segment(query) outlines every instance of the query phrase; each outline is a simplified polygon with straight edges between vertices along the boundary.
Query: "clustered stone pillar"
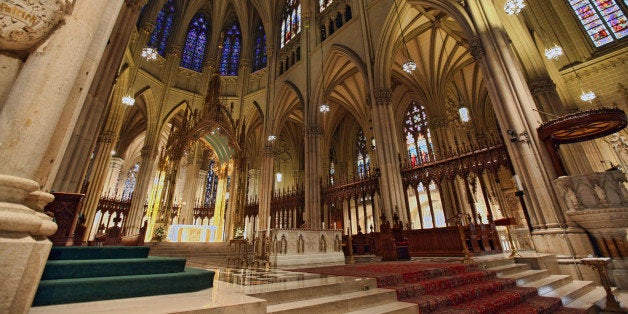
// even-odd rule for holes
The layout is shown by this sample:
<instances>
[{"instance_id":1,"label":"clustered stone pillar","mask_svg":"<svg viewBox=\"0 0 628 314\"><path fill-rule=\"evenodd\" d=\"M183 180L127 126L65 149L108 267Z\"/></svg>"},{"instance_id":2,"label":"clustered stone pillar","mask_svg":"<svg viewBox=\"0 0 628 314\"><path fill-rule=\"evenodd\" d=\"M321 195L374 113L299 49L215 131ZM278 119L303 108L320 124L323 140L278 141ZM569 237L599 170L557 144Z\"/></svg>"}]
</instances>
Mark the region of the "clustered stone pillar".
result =
<instances>
[{"instance_id":1,"label":"clustered stone pillar","mask_svg":"<svg viewBox=\"0 0 628 314\"><path fill-rule=\"evenodd\" d=\"M320 230L322 226L320 189L321 167L322 163L321 158L321 139L324 133L322 127L318 125L312 125L306 129L305 146L305 212L304 217L310 225L310 229Z\"/></svg>"},{"instance_id":2,"label":"clustered stone pillar","mask_svg":"<svg viewBox=\"0 0 628 314\"><path fill-rule=\"evenodd\" d=\"M274 156L274 150L272 146L268 145L264 147L260 173L259 188L259 208L258 212L259 220L259 230L266 230L271 227L270 214L271 214L270 207L270 203L272 195L274 176L273 172Z\"/></svg>"},{"instance_id":3,"label":"clustered stone pillar","mask_svg":"<svg viewBox=\"0 0 628 314\"><path fill-rule=\"evenodd\" d=\"M93 40L102 19L108 18L102 14L108 5L122 4L102 1L90 2L76 1L71 15L65 15L65 22L46 38L28 57L7 94L0 111L0 197L0 289L0 312L15 313L25 313L29 310L52 244L46 237L54 234L58 226L42 212L42 207L53 199L52 195L38 190L48 174L40 171L42 164L53 164L55 160L44 160L44 154L51 143L59 122L67 118L66 105L87 58L93 58L95 62L99 62L100 54L89 50L95 44ZM67 143L61 141L62 145L50 148L55 154L64 149ZM51 171L50 167L42 167ZM67 5L72 2L63 2Z\"/></svg>"},{"instance_id":4,"label":"clustered stone pillar","mask_svg":"<svg viewBox=\"0 0 628 314\"><path fill-rule=\"evenodd\" d=\"M404 201L405 197L400 172L398 141L396 139L392 108L391 106L392 98L392 91L389 89L380 89L376 91L375 100L376 105L372 107L373 127L374 134L379 144L376 148L381 176L380 179L380 189L383 208L381 208L381 212L385 215L387 220L391 221L393 213L397 212L404 225L409 221L407 214L406 206Z\"/></svg>"},{"instance_id":5,"label":"clustered stone pillar","mask_svg":"<svg viewBox=\"0 0 628 314\"><path fill-rule=\"evenodd\" d=\"M465 1L468 9L479 37L470 39L470 51L481 67L486 77L494 78L486 85L493 100L493 107L505 138L509 137L505 132L510 129L519 135L516 142L507 141L506 144L515 172L524 184L525 204L532 220L534 230L532 235L536 248L541 252L549 252L557 254L560 259L586 256L587 251L590 252L591 246L586 236L582 231L567 225L566 220L560 209L551 181L556 175L547 152L538 138L536 129L539 125L540 118L534 108L534 100L518 64L502 31L503 27L500 23L494 3L478 0Z\"/></svg>"}]
</instances>

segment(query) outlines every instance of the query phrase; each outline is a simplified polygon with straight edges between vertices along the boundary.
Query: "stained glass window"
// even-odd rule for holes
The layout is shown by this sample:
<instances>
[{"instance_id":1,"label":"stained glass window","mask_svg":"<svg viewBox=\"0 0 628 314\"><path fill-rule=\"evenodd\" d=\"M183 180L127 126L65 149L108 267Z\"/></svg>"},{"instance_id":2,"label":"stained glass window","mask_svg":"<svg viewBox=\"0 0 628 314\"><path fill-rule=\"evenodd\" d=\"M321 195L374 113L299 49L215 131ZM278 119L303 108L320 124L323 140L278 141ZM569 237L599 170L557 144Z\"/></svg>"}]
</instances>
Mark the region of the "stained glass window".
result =
<instances>
[{"instance_id":1,"label":"stained glass window","mask_svg":"<svg viewBox=\"0 0 628 314\"><path fill-rule=\"evenodd\" d=\"M432 145L430 132L428 127L427 118L424 106L417 103L413 102L406 113L403 127L406 138L407 152L412 166L420 165L431 160L430 155L431 155Z\"/></svg>"},{"instance_id":2,"label":"stained glass window","mask_svg":"<svg viewBox=\"0 0 628 314\"><path fill-rule=\"evenodd\" d=\"M569 0L570 4L580 20L586 31L596 47L601 46L622 38L628 35L628 23L626 17L615 0Z\"/></svg>"},{"instance_id":3,"label":"stained glass window","mask_svg":"<svg viewBox=\"0 0 628 314\"><path fill-rule=\"evenodd\" d=\"M122 200L126 200L130 199L134 191L137 179L137 175L139 171L140 164L136 163L128 172L124 184L124 189L122 195Z\"/></svg>"},{"instance_id":4,"label":"stained glass window","mask_svg":"<svg viewBox=\"0 0 628 314\"><path fill-rule=\"evenodd\" d=\"M324 11L327 7L333 3L333 0L319 0L319 10L320 12Z\"/></svg>"},{"instance_id":5,"label":"stained glass window","mask_svg":"<svg viewBox=\"0 0 628 314\"><path fill-rule=\"evenodd\" d=\"M236 76L238 73L238 69L240 57L241 49L241 40L242 42L241 32L238 23L234 22L227 30L225 33L222 50L220 66L220 74L227 76Z\"/></svg>"},{"instance_id":6,"label":"stained glass window","mask_svg":"<svg viewBox=\"0 0 628 314\"><path fill-rule=\"evenodd\" d=\"M255 36L254 64L253 69L255 71L259 70L265 67L267 62L266 47L266 38L265 31L261 22L260 21L256 29Z\"/></svg>"},{"instance_id":7,"label":"stained glass window","mask_svg":"<svg viewBox=\"0 0 628 314\"><path fill-rule=\"evenodd\" d=\"M360 130L357 135L357 171L358 177L362 178L367 175L370 168L370 159L367 150L366 142L367 144L366 138L362 130Z\"/></svg>"},{"instance_id":8,"label":"stained glass window","mask_svg":"<svg viewBox=\"0 0 628 314\"><path fill-rule=\"evenodd\" d=\"M281 37L281 47L283 47L293 38L300 32L301 28L301 6L299 0L287 0L282 14Z\"/></svg>"},{"instance_id":9,"label":"stained glass window","mask_svg":"<svg viewBox=\"0 0 628 314\"><path fill-rule=\"evenodd\" d=\"M168 0L159 12L157 16L155 27L150 37L148 44L149 47L157 49L158 53L162 56L165 56L166 48L170 32L171 32L174 20L175 12L174 0Z\"/></svg>"},{"instance_id":10,"label":"stained glass window","mask_svg":"<svg viewBox=\"0 0 628 314\"><path fill-rule=\"evenodd\" d=\"M196 71L201 72L203 64L207 39L208 22L203 14L197 14L192 20L188 28L188 31L180 66Z\"/></svg>"},{"instance_id":11,"label":"stained glass window","mask_svg":"<svg viewBox=\"0 0 628 314\"><path fill-rule=\"evenodd\" d=\"M468 122L470 119L469 112L467 108L466 107L463 107L459 108L459 116L461 121L464 122Z\"/></svg>"}]
</instances>

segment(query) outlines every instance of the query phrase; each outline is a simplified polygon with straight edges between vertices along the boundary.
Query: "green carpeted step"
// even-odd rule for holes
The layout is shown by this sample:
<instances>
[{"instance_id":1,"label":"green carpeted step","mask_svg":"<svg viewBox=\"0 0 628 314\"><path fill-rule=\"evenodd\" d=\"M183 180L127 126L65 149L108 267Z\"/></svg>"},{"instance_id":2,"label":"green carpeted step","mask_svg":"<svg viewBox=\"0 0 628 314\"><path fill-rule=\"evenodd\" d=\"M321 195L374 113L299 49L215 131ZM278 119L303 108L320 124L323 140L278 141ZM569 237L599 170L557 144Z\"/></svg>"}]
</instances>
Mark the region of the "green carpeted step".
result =
<instances>
[{"instance_id":1,"label":"green carpeted step","mask_svg":"<svg viewBox=\"0 0 628 314\"><path fill-rule=\"evenodd\" d=\"M145 246L105 246L103 247L53 247L49 255L48 260L81 260L104 259L142 258L147 258L149 251L149 247Z\"/></svg>"},{"instance_id":2,"label":"green carpeted step","mask_svg":"<svg viewBox=\"0 0 628 314\"><path fill-rule=\"evenodd\" d=\"M193 268L186 268L184 272L176 273L143 275L87 278L67 279L41 280L32 305L37 306L105 300L146 296L190 292L197 291L212 287L215 273L212 271Z\"/></svg>"},{"instance_id":3,"label":"green carpeted step","mask_svg":"<svg viewBox=\"0 0 628 314\"><path fill-rule=\"evenodd\" d=\"M96 277L123 276L182 272L185 268L186 260L182 258L152 257L146 258L118 259L73 260L48 260L42 275L42 280Z\"/></svg>"}]
</instances>

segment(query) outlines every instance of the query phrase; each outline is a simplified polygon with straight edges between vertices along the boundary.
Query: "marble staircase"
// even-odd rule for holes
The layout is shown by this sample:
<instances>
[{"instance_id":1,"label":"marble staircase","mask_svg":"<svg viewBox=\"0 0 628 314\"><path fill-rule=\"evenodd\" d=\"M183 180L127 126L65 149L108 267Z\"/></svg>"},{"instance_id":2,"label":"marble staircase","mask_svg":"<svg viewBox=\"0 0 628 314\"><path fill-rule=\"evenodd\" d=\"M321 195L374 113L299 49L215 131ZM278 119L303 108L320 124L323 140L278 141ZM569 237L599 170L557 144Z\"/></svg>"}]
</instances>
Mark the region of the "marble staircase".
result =
<instances>
[{"instance_id":1,"label":"marble staircase","mask_svg":"<svg viewBox=\"0 0 628 314\"><path fill-rule=\"evenodd\" d=\"M266 300L267 308L267 313L382 313L417 313L418 309L417 305L398 301L394 290L377 288L376 279L349 277L329 277L323 280L311 280L311 282L300 282L298 287L290 287L286 289L280 289L273 291L266 291L258 293L246 293L250 296Z\"/></svg>"},{"instance_id":2,"label":"marble staircase","mask_svg":"<svg viewBox=\"0 0 628 314\"><path fill-rule=\"evenodd\" d=\"M495 258L478 261L481 268L496 271L497 277L515 279L518 285L516 286L537 288L539 295L543 296L560 298L564 307L584 310L590 313L597 313L599 310L599 306L605 298L605 291L603 287L598 285L592 281L583 281L575 280L569 275L554 275L547 269L532 269L531 265L538 265L543 263L532 262L527 264L526 261L537 259L533 256L527 256L524 258ZM551 255L534 254L539 258L551 260Z\"/></svg>"}]
</instances>

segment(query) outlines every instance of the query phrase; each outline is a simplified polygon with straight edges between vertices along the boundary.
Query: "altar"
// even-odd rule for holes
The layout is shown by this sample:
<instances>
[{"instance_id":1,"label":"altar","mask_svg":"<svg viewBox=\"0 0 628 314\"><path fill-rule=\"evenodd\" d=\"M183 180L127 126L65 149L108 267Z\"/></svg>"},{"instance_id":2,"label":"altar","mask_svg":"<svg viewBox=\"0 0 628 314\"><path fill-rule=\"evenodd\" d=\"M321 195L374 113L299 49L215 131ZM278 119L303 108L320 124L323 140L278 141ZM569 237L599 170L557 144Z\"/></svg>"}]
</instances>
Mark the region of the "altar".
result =
<instances>
[{"instance_id":1,"label":"altar","mask_svg":"<svg viewBox=\"0 0 628 314\"><path fill-rule=\"evenodd\" d=\"M215 239L217 226L196 225L192 225L174 224L169 227L167 239L171 242L215 242L218 240Z\"/></svg>"},{"instance_id":2,"label":"altar","mask_svg":"<svg viewBox=\"0 0 628 314\"><path fill-rule=\"evenodd\" d=\"M345 259L342 249L342 230L313 230L291 229L272 229L270 232L271 246L271 253L269 257L269 262L276 267L314 264L337 263L344 263Z\"/></svg>"}]
</instances>

